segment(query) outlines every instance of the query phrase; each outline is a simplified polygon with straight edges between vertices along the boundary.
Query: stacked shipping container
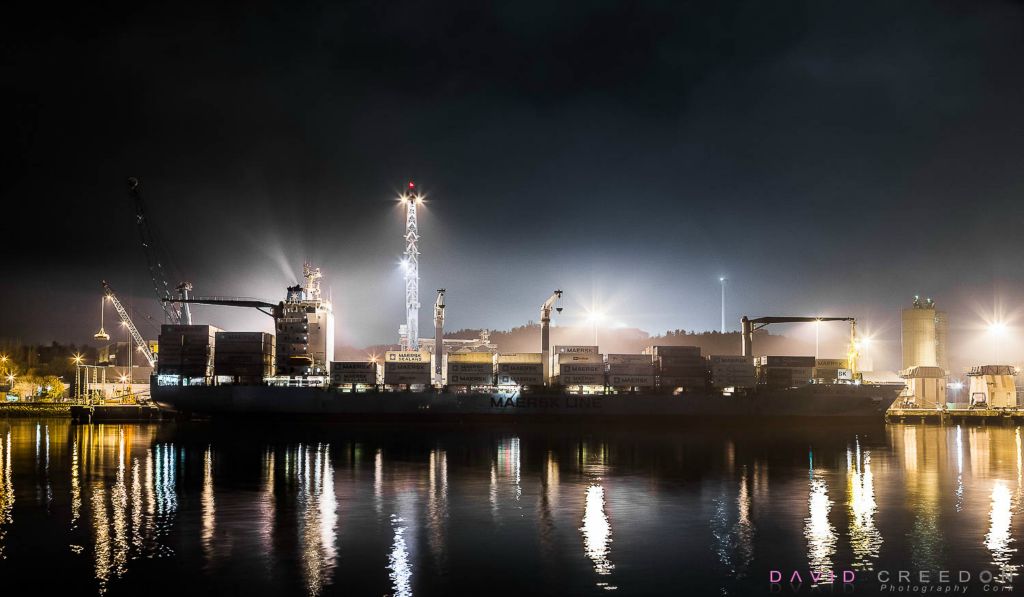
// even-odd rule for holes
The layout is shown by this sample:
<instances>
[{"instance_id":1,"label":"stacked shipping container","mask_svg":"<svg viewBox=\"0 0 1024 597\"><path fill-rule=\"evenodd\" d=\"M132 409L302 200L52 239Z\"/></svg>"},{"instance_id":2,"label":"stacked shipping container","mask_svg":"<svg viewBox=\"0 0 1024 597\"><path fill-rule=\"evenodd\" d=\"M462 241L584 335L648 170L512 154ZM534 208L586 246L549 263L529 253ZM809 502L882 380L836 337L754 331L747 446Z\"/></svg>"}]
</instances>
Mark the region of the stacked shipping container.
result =
<instances>
[{"instance_id":1,"label":"stacked shipping container","mask_svg":"<svg viewBox=\"0 0 1024 597\"><path fill-rule=\"evenodd\" d=\"M358 385L369 386L377 384L377 365L375 362L359 361L333 361L330 365L330 382L332 386Z\"/></svg>"},{"instance_id":2,"label":"stacked shipping container","mask_svg":"<svg viewBox=\"0 0 1024 597\"><path fill-rule=\"evenodd\" d=\"M447 354L447 384L463 386L485 386L494 385L494 354L487 352L478 352L460 353L456 352Z\"/></svg>"},{"instance_id":3,"label":"stacked shipping container","mask_svg":"<svg viewBox=\"0 0 1024 597\"><path fill-rule=\"evenodd\" d=\"M236 383L260 383L265 378L274 374L274 336L263 332L228 332L220 331L215 333L214 373L218 378L225 377Z\"/></svg>"},{"instance_id":4,"label":"stacked shipping container","mask_svg":"<svg viewBox=\"0 0 1024 597\"><path fill-rule=\"evenodd\" d=\"M609 386L617 388L650 388L655 386L654 366L652 356L643 354L609 354L607 358L608 367L607 378Z\"/></svg>"},{"instance_id":5,"label":"stacked shipping container","mask_svg":"<svg viewBox=\"0 0 1024 597\"><path fill-rule=\"evenodd\" d=\"M384 372L384 385L431 385L431 366L430 353L423 351L389 351L385 353Z\"/></svg>"},{"instance_id":6,"label":"stacked shipping container","mask_svg":"<svg viewBox=\"0 0 1024 597\"><path fill-rule=\"evenodd\" d=\"M544 385L543 374L543 353L512 353L497 355L497 385L540 386Z\"/></svg>"},{"instance_id":7,"label":"stacked shipping container","mask_svg":"<svg viewBox=\"0 0 1024 597\"><path fill-rule=\"evenodd\" d=\"M816 358L804 356L763 356L756 359L758 383L771 388L781 388L807 385L812 378Z\"/></svg>"},{"instance_id":8,"label":"stacked shipping container","mask_svg":"<svg viewBox=\"0 0 1024 597\"><path fill-rule=\"evenodd\" d=\"M650 348L648 352L652 354L658 370L659 383L662 388L676 388L680 387L691 389L704 388L707 384L706 364L701 355L700 347L694 346L655 346Z\"/></svg>"},{"instance_id":9,"label":"stacked shipping container","mask_svg":"<svg viewBox=\"0 0 1024 597\"><path fill-rule=\"evenodd\" d=\"M183 379L194 380L203 379L206 384L212 380L216 339L218 328L208 325L174 325L166 324L161 326L161 331L158 340L158 375L169 376L177 376Z\"/></svg>"}]
</instances>

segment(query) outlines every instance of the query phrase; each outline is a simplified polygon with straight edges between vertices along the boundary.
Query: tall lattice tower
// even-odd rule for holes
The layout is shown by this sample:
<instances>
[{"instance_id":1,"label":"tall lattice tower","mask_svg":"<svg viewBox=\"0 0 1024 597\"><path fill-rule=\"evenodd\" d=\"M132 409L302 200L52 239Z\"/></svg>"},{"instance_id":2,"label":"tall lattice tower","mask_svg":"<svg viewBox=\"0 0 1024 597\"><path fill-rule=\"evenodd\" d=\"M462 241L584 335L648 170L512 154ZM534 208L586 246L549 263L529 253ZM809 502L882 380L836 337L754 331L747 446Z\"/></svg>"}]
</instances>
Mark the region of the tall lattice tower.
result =
<instances>
[{"instance_id":1,"label":"tall lattice tower","mask_svg":"<svg viewBox=\"0 0 1024 597\"><path fill-rule=\"evenodd\" d=\"M406 322L399 330L403 350L418 350L418 321L420 304L419 300L418 241L417 206L422 203L423 197L416 189L414 182L410 181L406 190L401 199L406 208L406 224L405 239L406 245L403 262L406 286Z\"/></svg>"}]
</instances>

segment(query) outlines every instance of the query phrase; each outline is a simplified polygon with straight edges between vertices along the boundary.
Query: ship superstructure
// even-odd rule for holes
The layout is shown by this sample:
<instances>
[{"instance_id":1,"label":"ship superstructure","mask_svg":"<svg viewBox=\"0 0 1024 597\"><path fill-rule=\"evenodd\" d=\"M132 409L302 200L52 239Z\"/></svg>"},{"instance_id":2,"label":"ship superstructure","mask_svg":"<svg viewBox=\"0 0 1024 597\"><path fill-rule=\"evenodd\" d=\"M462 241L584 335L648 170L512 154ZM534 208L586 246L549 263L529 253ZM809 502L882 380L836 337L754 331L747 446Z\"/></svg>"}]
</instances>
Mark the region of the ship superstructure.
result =
<instances>
[{"instance_id":1,"label":"ship superstructure","mask_svg":"<svg viewBox=\"0 0 1024 597\"><path fill-rule=\"evenodd\" d=\"M275 320L276 342L276 375L289 377L312 376L328 376L329 364L334 359L334 316L331 302L322 296L320 281L322 277L321 270L306 262L303 268L304 284L288 287L285 301L281 304L281 313Z\"/></svg>"}]
</instances>

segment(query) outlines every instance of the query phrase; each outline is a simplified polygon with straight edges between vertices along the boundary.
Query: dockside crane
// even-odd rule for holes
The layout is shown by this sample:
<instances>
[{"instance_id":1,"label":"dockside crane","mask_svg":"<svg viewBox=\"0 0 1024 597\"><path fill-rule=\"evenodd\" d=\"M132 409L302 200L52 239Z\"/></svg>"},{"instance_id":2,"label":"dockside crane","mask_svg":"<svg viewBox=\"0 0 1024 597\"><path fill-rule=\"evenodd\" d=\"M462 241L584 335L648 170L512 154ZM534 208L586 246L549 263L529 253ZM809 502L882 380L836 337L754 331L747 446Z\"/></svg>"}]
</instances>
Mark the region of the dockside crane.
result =
<instances>
[{"instance_id":1,"label":"dockside crane","mask_svg":"<svg viewBox=\"0 0 1024 597\"><path fill-rule=\"evenodd\" d=\"M770 324L833 321L841 321L850 322L850 343L848 349L848 365L853 377L857 378L857 363L859 343L856 330L856 319L852 317L782 317L776 316L768 317L750 318L743 316L741 320L742 356L752 356L752 338L753 332L761 329Z\"/></svg>"},{"instance_id":2,"label":"dockside crane","mask_svg":"<svg viewBox=\"0 0 1024 597\"><path fill-rule=\"evenodd\" d=\"M550 325L552 309L559 313L564 309L560 306L560 302L563 292L560 290L555 290L551 296L542 304L540 315L543 368L544 381L545 385L549 385L551 363L550 362Z\"/></svg>"},{"instance_id":3,"label":"dockside crane","mask_svg":"<svg viewBox=\"0 0 1024 597\"><path fill-rule=\"evenodd\" d=\"M445 310L445 289L438 289L434 307L435 345L435 379L436 383L441 384L443 379L442 374L442 363L444 351L443 348L444 345L443 334Z\"/></svg>"},{"instance_id":4,"label":"dockside crane","mask_svg":"<svg viewBox=\"0 0 1024 597\"><path fill-rule=\"evenodd\" d=\"M135 209L136 223L153 286L168 322L175 324L185 324L190 325L192 321L190 309L187 302L178 301L180 305L164 299L172 298L171 286L168 282L164 266L166 255L161 255L161 251L155 235L149 225L142 198L139 180L134 177L129 177L127 181L129 193ZM180 282L174 289L179 299L187 299L192 287L191 282Z\"/></svg>"},{"instance_id":5,"label":"dockside crane","mask_svg":"<svg viewBox=\"0 0 1024 597\"><path fill-rule=\"evenodd\" d=\"M131 319L127 311L117 297L110 285L104 280L102 284L106 298L110 301L138 347L138 349L146 359L150 367L155 367L156 363L156 357Z\"/></svg>"}]
</instances>

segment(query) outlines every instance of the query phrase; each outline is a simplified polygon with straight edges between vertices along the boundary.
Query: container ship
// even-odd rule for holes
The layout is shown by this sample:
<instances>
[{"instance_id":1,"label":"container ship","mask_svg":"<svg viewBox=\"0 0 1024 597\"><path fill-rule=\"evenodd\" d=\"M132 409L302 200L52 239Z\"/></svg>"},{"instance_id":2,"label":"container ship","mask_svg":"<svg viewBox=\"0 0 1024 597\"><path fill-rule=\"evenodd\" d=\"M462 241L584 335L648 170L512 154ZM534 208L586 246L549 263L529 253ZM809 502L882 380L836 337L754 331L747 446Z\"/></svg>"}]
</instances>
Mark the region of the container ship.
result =
<instances>
[{"instance_id":1,"label":"container ship","mask_svg":"<svg viewBox=\"0 0 1024 597\"><path fill-rule=\"evenodd\" d=\"M401 330L403 349L385 352L382 361L336 361L333 354L334 319L331 304L320 294L320 271L307 264L304 268L305 283L288 288L285 300L276 305L260 303L274 319L275 333L224 331L210 325L174 324L161 326L156 370L151 379L151 398L160 408L183 415L226 417L246 416L397 420L511 420L517 418L557 418L589 420L822 418L881 420L901 388L861 382L855 372L854 352L848 360L823 362L812 357L777 356L703 355L697 346L650 346L638 354L601 354L598 346L568 345L550 347L549 322L562 293L556 290L541 308L541 351L536 353L500 353L486 336L477 341L458 340L420 341L408 328ZM759 325L802 318L743 319L743 353L750 354L750 333ZM443 289L435 305L435 338L443 338ZM188 301L225 304L225 299L193 299Z\"/></svg>"}]
</instances>

